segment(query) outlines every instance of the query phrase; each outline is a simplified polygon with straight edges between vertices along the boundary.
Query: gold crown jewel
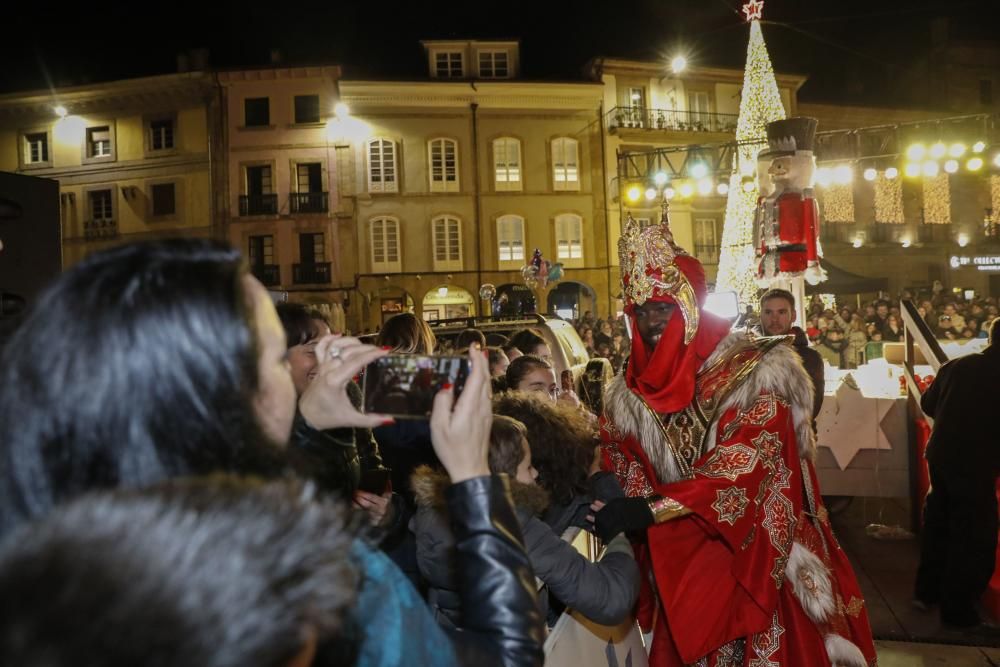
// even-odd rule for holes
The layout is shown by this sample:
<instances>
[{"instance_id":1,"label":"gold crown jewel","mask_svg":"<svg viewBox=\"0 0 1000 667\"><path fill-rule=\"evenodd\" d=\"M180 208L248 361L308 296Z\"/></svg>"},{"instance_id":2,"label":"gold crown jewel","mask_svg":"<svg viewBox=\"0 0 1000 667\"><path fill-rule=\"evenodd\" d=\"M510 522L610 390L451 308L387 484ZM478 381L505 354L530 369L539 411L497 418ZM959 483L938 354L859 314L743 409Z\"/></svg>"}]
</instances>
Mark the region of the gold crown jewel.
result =
<instances>
[{"instance_id":1,"label":"gold crown jewel","mask_svg":"<svg viewBox=\"0 0 1000 667\"><path fill-rule=\"evenodd\" d=\"M698 328L698 313L697 298L693 288L685 275L675 263L676 257L688 254L675 243L669 225L669 205L664 199L660 222L643 229L628 212L619 246L620 268L625 300L640 306L653 297L667 295L673 297L681 311L685 321L685 344L690 343Z\"/></svg>"}]
</instances>

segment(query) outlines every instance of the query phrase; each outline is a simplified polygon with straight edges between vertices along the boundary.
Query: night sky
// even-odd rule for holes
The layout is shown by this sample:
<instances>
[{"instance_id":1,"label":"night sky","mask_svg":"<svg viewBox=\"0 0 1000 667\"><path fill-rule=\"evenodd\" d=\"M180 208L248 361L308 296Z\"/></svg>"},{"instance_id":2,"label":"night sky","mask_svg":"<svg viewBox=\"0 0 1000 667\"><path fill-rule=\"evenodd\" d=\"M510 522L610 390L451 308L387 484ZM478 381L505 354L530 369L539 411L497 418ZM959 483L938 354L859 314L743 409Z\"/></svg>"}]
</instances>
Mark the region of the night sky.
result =
<instances>
[{"instance_id":1,"label":"night sky","mask_svg":"<svg viewBox=\"0 0 1000 667\"><path fill-rule=\"evenodd\" d=\"M266 64L271 48L280 48L287 64L340 63L350 77L417 78L424 74L419 40L439 38L521 38L523 76L533 79L581 79L584 63L597 55L663 59L683 49L692 63L742 68L748 31L738 10L744 0L626 0L449 2L417 0L406 3L367 1L290 2L266 4L203 1L79 4L54 10L41 0L15 0L4 8L4 37L1 42L0 92L38 89L176 71L176 53L188 48L209 48L211 65L222 68ZM910 59L929 48L930 20L947 16L955 36L1000 41L1000 0L961 0L937 2L926 0L765 0L763 29L776 70L809 75L801 100L885 103L887 84Z\"/></svg>"}]
</instances>

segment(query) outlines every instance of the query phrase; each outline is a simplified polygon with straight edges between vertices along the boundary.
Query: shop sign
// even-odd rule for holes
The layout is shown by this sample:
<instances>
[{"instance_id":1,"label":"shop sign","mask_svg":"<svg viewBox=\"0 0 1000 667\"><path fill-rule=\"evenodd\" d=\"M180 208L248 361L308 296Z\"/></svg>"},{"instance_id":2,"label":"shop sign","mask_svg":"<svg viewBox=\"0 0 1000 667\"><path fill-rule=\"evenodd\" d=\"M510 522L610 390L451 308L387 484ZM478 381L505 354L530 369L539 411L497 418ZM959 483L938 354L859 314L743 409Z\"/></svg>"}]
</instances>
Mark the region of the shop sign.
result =
<instances>
[{"instance_id":1,"label":"shop sign","mask_svg":"<svg viewBox=\"0 0 1000 667\"><path fill-rule=\"evenodd\" d=\"M1000 271L1000 255L988 255L984 256L952 256L950 259L950 265L953 269L968 267L974 267L980 271Z\"/></svg>"}]
</instances>

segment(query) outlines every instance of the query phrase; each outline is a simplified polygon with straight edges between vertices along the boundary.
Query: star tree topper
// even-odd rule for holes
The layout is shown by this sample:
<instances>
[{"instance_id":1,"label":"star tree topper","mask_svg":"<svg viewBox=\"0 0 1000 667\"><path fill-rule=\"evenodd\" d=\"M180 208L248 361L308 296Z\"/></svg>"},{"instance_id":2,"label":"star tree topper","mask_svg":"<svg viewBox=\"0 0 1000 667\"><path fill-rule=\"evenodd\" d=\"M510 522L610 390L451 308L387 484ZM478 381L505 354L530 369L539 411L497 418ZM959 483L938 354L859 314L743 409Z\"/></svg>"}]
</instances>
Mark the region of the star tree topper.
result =
<instances>
[{"instance_id":1,"label":"star tree topper","mask_svg":"<svg viewBox=\"0 0 1000 667\"><path fill-rule=\"evenodd\" d=\"M746 21L750 22L754 20L760 20L762 15L762 11L764 4L764 0L750 0L741 8L746 17Z\"/></svg>"}]
</instances>

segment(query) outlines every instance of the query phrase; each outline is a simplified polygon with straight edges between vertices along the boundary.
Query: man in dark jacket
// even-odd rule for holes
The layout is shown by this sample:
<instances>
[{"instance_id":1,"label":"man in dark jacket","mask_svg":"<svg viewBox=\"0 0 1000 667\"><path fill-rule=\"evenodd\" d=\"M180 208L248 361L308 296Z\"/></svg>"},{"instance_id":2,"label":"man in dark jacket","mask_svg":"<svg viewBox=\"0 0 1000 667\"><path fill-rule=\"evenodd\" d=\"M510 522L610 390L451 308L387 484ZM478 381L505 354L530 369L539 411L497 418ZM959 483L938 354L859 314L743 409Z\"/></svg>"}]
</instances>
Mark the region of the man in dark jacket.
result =
<instances>
[{"instance_id":1,"label":"man in dark jacket","mask_svg":"<svg viewBox=\"0 0 1000 667\"><path fill-rule=\"evenodd\" d=\"M915 588L916 604L922 606L939 603L942 622L948 625L968 628L981 624L975 605L991 578L995 563L998 528L996 482L1000 467L1000 438L989 416L996 404L995 389L1000 378L1000 348L995 344L1000 320L993 320L990 330L989 346L982 352L950 361L941 367L936 378L920 400L923 411L935 421L926 454L932 489L926 499L920 561Z\"/></svg>"},{"instance_id":2,"label":"man in dark jacket","mask_svg":"<svg viewBox=\"0 0 1000 667\"><path fill-rule=\"evenodd\" d=\"M794 334L795 338L793 345L812 381L814 389L813 430L816 429L815 420L821 410L824 394L824 366L820 354L809 346L808 338L801 328L791 326L796 317L795 299L791 292L783 289L773 288L764 293L760 299L761 322L760 327L763 335L774 336Z\"/></svg>"}]
</instances>

